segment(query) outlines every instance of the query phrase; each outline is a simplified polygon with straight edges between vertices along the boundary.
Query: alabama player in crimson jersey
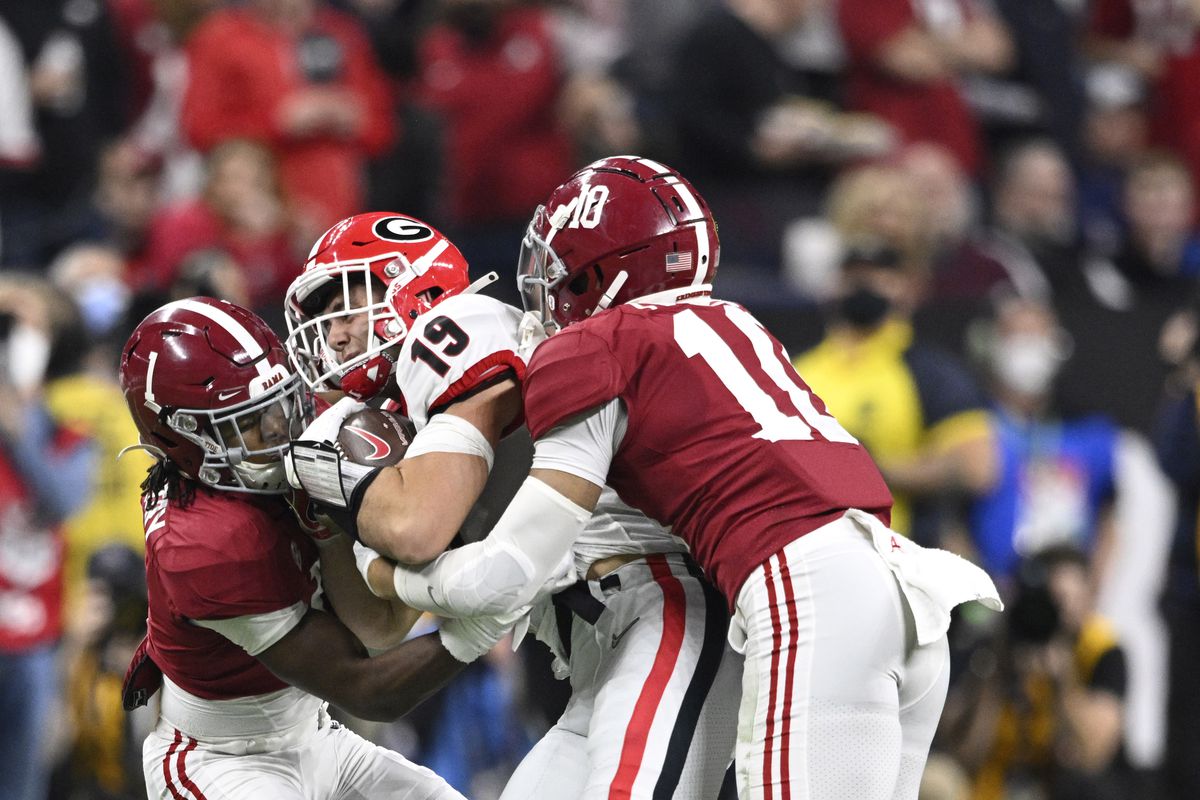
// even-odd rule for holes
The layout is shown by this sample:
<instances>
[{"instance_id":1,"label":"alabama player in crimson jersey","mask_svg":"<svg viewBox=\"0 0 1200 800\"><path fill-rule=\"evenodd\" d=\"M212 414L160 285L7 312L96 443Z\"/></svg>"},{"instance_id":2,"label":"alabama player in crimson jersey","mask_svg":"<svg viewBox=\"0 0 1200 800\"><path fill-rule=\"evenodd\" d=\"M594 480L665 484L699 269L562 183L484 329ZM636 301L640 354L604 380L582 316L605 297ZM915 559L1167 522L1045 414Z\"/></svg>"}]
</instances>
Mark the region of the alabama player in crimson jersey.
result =
<instances>
[{"instance_id":1,"label":"alabama player in crimson jersey","mask_svg":"<svg viewBox=\"0 0 1200 800\"><path fill-rule=\"evenodd\" d=\"M370 596L357 576L349 541L326 531L302 508L294 515L280 459L290 438L309 420L307 392L290 369L281 343L261 320L237 306L203 297L168 303L140 323L121 352L121 385L144 448L157 458L143 487L149 610L148 633L127 678L127 707L138 705L161 686L160 719L143 748L146 780L153 796L175 800L213 798L461 798L437 775L365 740L329 719L326 700L364 718L391 719L410 709L493 644L512 621L450 623L440 632L399 644L420 612ZM375 648L395 648L370 659L360 640Z\"/></svg>"},{"instance_id":2,"label":"alabama player in crimson jersey","mask_svg":"<svg viewBox=\"0 0 1200 800\"><path fill-rule=\"evenodd\" d=\"M359 406L346 399L326 413L292 447L296 478L368 545L405 563L421 564L437 557L469 515L489 476L509 479L515 489L529 469L528 439L514 453L504 435L522 424L519 383L526 371L520 311L470 289L466 263L454 245L425 223L402 215L381 212L360 215L338 224L317 242L303 273L292 285L286 304L290 330L288 346L312 388L341 388L360 398L385 398L411 417L419 431L399 467L370 471L340 461L330 443L341 420ZM714 798L732 755L740 659L724 643L729 616L723 601L687 554L687 545L607 490L583 531L550 583L535 593L530 625L557 654L559 673L569 671L573 694L563 717L520 765L503 793L504 799L642 797ZM379 593L395 595L390 567L377 560L365 570ZM412 605L444 615L465 613L424 593ZM360 550L367 566L374 554ZM537 321L529 333L545 333Z\"/></svg>"},{"instance_id":3,"label":"alabama player in crimson jersey","mask_svg":"<svg viewBox=\"0 0 1200 800\"><path fill-rule=\"evenodd\" d=\"M732 614L729 641L746 656L736 750L739 795L754 798L914 798L949 681L946 628L952 607L972 598L999 609L994 586L981 570L946 552L919 548L885 527L892 498L866 451L846 433L792 368L781 346L744 308L710 298L718 257L717 229L705 202L678 172L646 158L614 157L591 164L555 190L530 223L517 276L528 307L562 329L536 348L523 380L525 418L535 442L533 470L485 542L460 548L417 571L398 566L395 585L402 600L427 595L442 604L497 612L518 605L533 593L580 534L606 483L683 538L725 596Z\"/></svg>"}]
</instances>

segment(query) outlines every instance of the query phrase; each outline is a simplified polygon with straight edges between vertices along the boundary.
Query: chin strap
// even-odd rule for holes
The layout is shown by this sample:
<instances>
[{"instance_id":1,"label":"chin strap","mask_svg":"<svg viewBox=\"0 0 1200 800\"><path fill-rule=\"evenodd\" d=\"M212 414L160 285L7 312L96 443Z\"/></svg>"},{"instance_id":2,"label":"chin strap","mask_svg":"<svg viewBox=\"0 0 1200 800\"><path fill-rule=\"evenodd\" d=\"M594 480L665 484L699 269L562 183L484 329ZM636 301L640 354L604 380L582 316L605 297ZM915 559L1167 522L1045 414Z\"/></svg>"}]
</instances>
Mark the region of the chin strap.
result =
<instances>
[{"instance_id":1,"label":"chin strap","mask_svg":"<svg viewBox=\"0 0 1200 800\"><path fill-rule=\"evenodd\" d=\"M131 451L142 450L148 453L157 460L163 460L167 459L166 453L157 446L143 443L140 443L127 446L118 452L114 460L118 461L126 454Z\"/></svg>"},{"instance_id":2,"label":"chin strap","mask_svg":"<svg viewBox=\"0 0 1200 800\"><path fill-rule=\"evenodd\" d=\"M609 287L602 296L593 312L593 314L609 307L622 287L629 277L627 271L622 270L616 276Z\"/></svg>"}]
</instances>

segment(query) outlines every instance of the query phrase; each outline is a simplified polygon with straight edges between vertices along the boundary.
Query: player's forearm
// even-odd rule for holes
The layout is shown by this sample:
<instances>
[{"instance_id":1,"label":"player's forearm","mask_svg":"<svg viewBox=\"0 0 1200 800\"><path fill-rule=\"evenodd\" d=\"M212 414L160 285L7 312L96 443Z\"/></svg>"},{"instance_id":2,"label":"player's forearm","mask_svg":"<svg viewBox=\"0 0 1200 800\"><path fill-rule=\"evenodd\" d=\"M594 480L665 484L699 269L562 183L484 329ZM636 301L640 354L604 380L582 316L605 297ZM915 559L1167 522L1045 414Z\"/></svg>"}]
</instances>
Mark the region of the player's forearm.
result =
<instances>
[{"instance_id":1,"label":"player's forearm","mask_svg":"<svg viewBox=\"0 0 1200 800\"><path fill-rule=\"evenodd\" d=\"M551 486L547 481L531 476L523 485L486 540L443 554L421 569L396 567L394 584L398 597L410 605L448 616L500 615L511 612L529 603L543 586L569 563L570 548L587 524L599 493L599 486L570 497ZM544 474L554 471L534 470Z\"/></svg>"},{"instance_id":2,"label":"player's forearm","mask_svg":"<svg viewBox=\"0 0 1200 800\"><path fill-rule=\"evenodd\" d=\"M357 515L358 533L363 543L403 564L424 564L442 552L460 528L487 481L488 465L484 459L459 453L430 453L402 461L395 469L385 470L367 489Z\"/></svg>"},{"instance_id":3,"label":"player's forearm","mask_svg":"<svg viewBox=\"0 0 1200 800\"><path fill-rule=\"evenodd\" d=\"M360 718L381 721L390 721L406 714L447 683L464 668L465 664L457 660L446 651L437 634L428 634L414 639L364 662L352 674L345 690L346 709Z\"/></svg>"},{"instance_id":4,"label":"player's forearm","mask_svg":"<svg viewBox=\"0 0 1200 800\"><path fill-rule=\"evenodd\" d=\"M366 586L358 572L349 540L342 535L321 546L322 583L335 613L366 646L378 650L399 645L420 616L420 612L397 601L389 601L376 596Z\"/></svg>"}]
</instances>

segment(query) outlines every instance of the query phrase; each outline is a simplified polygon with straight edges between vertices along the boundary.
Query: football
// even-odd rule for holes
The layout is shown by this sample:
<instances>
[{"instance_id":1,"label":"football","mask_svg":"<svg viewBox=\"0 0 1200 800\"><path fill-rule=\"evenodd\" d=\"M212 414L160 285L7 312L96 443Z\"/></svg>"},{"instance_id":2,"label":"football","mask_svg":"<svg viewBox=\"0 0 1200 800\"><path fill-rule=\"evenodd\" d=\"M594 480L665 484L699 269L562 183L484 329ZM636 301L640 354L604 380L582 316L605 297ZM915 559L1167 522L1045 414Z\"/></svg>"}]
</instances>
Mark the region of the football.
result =
<instances>
[{"instance_id":1,"label":"football","mask_svg":"<svg viewBox=\"0 0 1200 800\"><path fill-rule=\"evenodd\" d=\"M337 443L344 457L357 464L368 466L389 466L398 462L403 458L415 434L415 428L410 419L396 413L368 408L348 416L339 431Z\"/></svg>"}]
</instances>

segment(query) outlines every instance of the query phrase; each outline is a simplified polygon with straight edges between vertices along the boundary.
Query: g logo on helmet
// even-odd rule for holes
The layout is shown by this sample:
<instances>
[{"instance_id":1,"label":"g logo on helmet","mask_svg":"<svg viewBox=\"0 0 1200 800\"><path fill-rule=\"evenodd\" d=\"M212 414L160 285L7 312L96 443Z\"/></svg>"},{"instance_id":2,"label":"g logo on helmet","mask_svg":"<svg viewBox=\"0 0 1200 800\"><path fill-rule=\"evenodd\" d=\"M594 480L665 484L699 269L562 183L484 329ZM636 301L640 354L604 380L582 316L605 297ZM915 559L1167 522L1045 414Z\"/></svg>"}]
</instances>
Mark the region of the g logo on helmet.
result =
<instances>
[{"instance_id":1,"label":"g logo on helmet","mask_svg":"<svg viewBox=\"0 0 1200 800\"><path fill-rule=\"evenodd\" d=\"M373 227L373 231L378 238L388 241L403 242L415 242L427 240L433 237L432 229L414 220L402 217L387 217L377 221Z\"/></svg>"}]
</instances>

